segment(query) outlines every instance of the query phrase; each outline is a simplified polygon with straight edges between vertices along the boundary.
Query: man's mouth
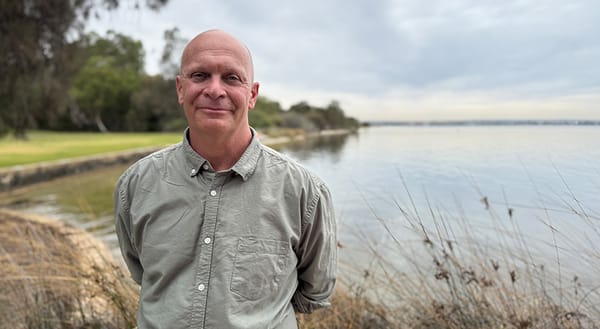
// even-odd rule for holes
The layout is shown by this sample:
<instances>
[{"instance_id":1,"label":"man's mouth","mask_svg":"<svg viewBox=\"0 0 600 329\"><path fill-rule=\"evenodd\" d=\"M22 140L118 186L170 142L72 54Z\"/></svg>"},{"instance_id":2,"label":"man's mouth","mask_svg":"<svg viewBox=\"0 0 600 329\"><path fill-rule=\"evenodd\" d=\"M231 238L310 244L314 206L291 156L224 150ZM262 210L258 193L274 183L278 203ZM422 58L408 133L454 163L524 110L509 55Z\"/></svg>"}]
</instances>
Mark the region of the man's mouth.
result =
<instances>
[{"instance_id":1,"label":"man's mouth","mask_svg":"<svg viewBox=\"0 0 600 329\"><path fill-rule=\"evenodd\" d=\"M225 112L229 111L229 109L220 107L205 106L201 106L197 108L201 109L200 110L208 112Z\"/></svg>"}]
</instances>

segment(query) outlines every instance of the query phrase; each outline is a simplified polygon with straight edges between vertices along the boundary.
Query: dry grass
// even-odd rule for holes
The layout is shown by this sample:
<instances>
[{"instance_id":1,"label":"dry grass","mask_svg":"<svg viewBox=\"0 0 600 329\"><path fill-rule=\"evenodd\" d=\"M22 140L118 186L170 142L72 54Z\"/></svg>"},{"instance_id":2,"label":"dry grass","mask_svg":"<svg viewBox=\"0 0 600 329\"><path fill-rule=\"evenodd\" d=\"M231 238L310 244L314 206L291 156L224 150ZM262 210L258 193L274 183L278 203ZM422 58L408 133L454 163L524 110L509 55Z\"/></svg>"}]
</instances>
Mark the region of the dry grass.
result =
<instances>
[{"instance_id":1,"label":"dry grass","mask_svg":"<svg viewBox=\"0 0 600 329\"><path fill-rule=\"evenodd\" d=\"M133 328L135 324L135 311L137 303L137 290L124 275L120 268L114 265L108 252L92 238L83 231L38 217L8 211L0 210L0 312L0 328L14 329L27 328L57 328L64 329L87 328Z\"/></svg>"},{"instance_id":2,"label":"dry grass","mask_svg":"<svg viewBox=\"0 0 600 329\"><path fill-rule=\"evenodd\" d=\"M569 251L555 244L556 257L554 266L542 263L527 239L518 235L518 222L513 208L503 205L497 213L494 202L482 196L482 206L487 209L498 236L511 232L511 236L496 243L482 244L477 232L465 218L451 219L431 209L423 216L410 202L408 207L397 203L403 221L376 218L386 231L390 242L385 246L361 236L363 246L370 247L372 258L366 267L342 263L340 270L342 281L335 292L332 308L318 311L310 315L298 315L300 329L365 329L374 328L459 329L492 328L535 329L598 329L600 321L600 280L583 276L569 276L560 263L567 257L575 258L591 273L600 273L600 251L572 241L573 250ZM24 218L15 213L0 210L0 328L134 328L138 289L110 259L107 253L82 231L64 225L32 217ZM562 207L590 227L587 231L600 242L600 218L580 205L566 204ZM407 226L413 233L414 240L397 234L398 226ZM550 227L550 217L544 217Z\"/></svg>"},{"instance_id":3,"label":"dry grass","mask_svg":"<svg viewBox=\"0 0 600 329\"><path fill-rule=\"evenodd\" d=\"M448 211L437 211L430 205L426 212L419 211L408 192L408 200L405 204L395 201L400 214L396 219L378 217L374 208L372 214L385 230L389 243L384 244L366 236L359 236L360 243L369 247L372 258L367 266L360 268L356 263L342 264L342 272L355 278L356 285L371 293L360 296L369 300L369 305L379 305L372 313L381 315L385 324L376 328L459 329L467 328L562 329L600 329L600 250L594 248L600 240L600 217L594 212L587 209L572 195L572 200L555 203L551 209L544 207L537 209L542 214L537 218L551 231L554 239L546 244L554 254L554 260L542 257L531 239L521 235L518 220L536 220L536 218L516 218L519 211L503 202L494 202L483 195L480 202L489 215L495 239L486 240L463 212L455 218L449 218ZM553 218L554 213L586 225L587 239L596 243L586 244L584 239L562 236L553 224L564 218ZM572 275L562 264L567 258L578 261L578 267L588 274ZM341 321L317 328L363 328L359 326L346 327L338 325ZM411 237L399 233L398 227L407 228L412 233ZM360 306L352 311L359 314L366 309Z\"/></svg>"},{"instance_id":4,"label":"dry grass","mask_svg":"<svg viewBox=\"0 0 600 329\"><path fill-rule=\"evenodd\" d=\"M383 305L374 303L364 295L362 289L350 290L346 287L342 286L337 288L332 300L332 307L316 311L311 314L298 314L299 327L303 329L366 329L393 328L397 326L391 321L390 310Z\"/></svg>"}]
</instances>

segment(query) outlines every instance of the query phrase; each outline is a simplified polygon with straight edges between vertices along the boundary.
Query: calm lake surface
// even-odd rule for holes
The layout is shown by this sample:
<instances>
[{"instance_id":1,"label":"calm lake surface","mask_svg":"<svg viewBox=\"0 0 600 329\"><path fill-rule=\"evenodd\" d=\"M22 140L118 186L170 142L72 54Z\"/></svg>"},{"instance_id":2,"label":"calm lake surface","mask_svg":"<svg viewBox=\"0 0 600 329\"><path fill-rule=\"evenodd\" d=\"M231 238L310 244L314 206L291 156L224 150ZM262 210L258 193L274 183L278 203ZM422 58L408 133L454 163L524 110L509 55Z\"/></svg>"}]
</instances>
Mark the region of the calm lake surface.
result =
<instances>
[{"instance_id":1,"label":"calm lake surface","mask_svg":"<svg viewBox=\"0 0 600 329\"><path fill-rule=\"evenodd\" d=\"M401 268L406 261L399 254L408 254L418 258L425 240L422 230L427 230L429 239L462 246L472 243L480 249L499 255L509 249L523 249L525 240L530 261L549 267L559 261L564 273L573 273L597 282L600 242L600 127L570 126L457 126L453 127L365 127L357 135L330 137L282 147L281 151L313 170L331 187L339 220L340 260L343 266L369 265L373 252L382 255ZM40 184L0 195L0 204L52 216L85 228L104 241L118 254L112 216L112 186L125 167L115 167ZM588 266L595 261L596 267Z\"/></svg>"}]
</instances>

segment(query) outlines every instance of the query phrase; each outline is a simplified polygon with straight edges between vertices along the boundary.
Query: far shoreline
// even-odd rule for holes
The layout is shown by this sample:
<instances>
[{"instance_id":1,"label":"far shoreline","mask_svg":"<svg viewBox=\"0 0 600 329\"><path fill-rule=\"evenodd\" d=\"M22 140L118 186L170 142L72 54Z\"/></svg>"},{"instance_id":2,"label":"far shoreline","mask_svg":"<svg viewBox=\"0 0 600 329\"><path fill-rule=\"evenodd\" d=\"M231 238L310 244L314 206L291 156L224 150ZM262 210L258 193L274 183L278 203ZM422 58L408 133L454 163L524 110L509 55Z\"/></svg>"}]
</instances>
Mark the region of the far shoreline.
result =
<instances>
[{"instance_id":1,"label":"far shoreline","mask_svg":"<svg viewBox=\"0 0 600 329\"><path fill-rule=\"evenodd\" d=\"M554 120L540 119L508 120L497 120L487 119L485 120L437 120L403 121L367 121L362 124L365 126L438 126L600 126L600 120L574 119L558 119Z\"/></svg>"}]
</instances>

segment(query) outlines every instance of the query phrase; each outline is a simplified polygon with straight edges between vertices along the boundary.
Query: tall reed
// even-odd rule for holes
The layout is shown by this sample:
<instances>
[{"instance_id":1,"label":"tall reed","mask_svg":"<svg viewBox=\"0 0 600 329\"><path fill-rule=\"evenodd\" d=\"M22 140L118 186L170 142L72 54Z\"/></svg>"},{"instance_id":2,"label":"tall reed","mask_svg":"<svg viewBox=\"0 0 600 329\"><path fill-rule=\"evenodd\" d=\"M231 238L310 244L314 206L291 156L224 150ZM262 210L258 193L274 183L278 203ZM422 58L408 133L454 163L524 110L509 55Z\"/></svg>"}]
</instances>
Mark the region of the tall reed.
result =
<instances>
[{"instance_id":1,"label":"tall reed","mask_svg":"<svg viewBox=\"0 0 600 329\"><path fill-rule=\"evenodd\" d=\"M382 325L371 328L439 328L443 329L474 328L565 328L600 328L600 243L600 218L597 213L589 209L570 192L551 205L533 206L515 205L503 200L494 200L481 193L479 202L488 214L487 222L491 230L482 230L482 223L472 220L457 200L455 212L435 205L425 197L426 208L421 210L405 185L406 200L402 202L395 200L398 216L385 218L378 215L376 209L372 209L372 215L385 233L377 239L361 234L359 241L370 250L370 259L360 268L356 261L342 264L342 272L348 278L355 278L346 285L355 289L343 298L354 298L354 305L362 305L350 311L345 310L346 303L335 303L333 310L322 314L325 318L306 328L361 328L336 319L339 314L363 314L367 312ZM538 221L551 233L549 239L542 241L522 233L521 223L528 220ZM567 235L559 229L561 221L575 221L585 229L585 237ZM576 271L564 264L577 264ZM535 208L526 213L524 208Z\"/></svg>"}]
</instances>

